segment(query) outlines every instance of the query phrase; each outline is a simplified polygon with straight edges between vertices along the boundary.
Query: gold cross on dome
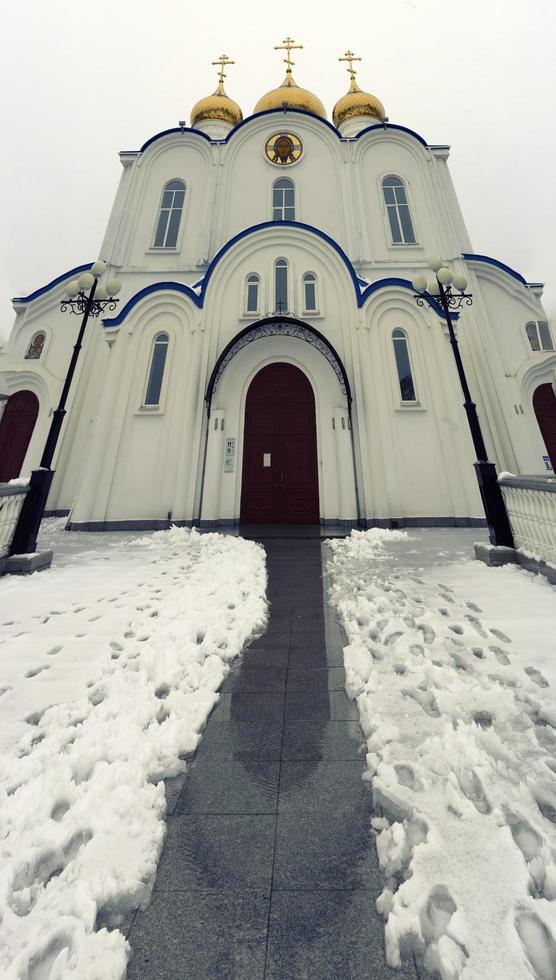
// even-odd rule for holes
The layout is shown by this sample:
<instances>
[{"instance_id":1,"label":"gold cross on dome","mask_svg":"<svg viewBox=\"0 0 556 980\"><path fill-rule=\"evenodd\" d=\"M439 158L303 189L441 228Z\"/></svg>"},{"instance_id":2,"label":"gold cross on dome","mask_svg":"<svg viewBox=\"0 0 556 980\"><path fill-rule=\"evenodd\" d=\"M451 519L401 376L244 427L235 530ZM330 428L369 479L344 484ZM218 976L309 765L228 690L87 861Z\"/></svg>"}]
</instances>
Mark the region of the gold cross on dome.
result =
<instances>
[{"instance_id":1,"label":"gold cross on dome","mask_svg":"<svg viewBox=\"0 0 556 980\"><path fill-rule=\"evenodd\" d=\"M283 50L287 51L287 56L283 59L287 66L287 73L291 73L292 67L295 63L291 60L291 51L304 48L302 44L295 44L294 39L288 36L283 40L282 44L278 46L274 46L274 50Z\"/></svg>"},{"instance_id":2,"label":"gold cross on dome","mask_svg":"<svg viewBox=\"0 0 556 980\"><path fill-rule=\"evenodd\" d=\"M219 65L219 81L222 85L224 80L226 76L224 69L227 65L236 63L232 60L230 60L226 54L222 54L217 60L211 63L213 66Z\"/></svg>"},{"instance_id":3,"label":"gold cross on dome","mask_svg":"<svg viewBox=\"0 0 556 980\"><path fill-rule=\"evenodd\" d=\"M354 81L356 76L356 71L353 67L353 61L362 61L362 58L354 55L354 53L348 50L343 57L337 58L341 62L349 62L349 66L347 69L350 74L351 80Z\"/></svg>"}]
</instances>

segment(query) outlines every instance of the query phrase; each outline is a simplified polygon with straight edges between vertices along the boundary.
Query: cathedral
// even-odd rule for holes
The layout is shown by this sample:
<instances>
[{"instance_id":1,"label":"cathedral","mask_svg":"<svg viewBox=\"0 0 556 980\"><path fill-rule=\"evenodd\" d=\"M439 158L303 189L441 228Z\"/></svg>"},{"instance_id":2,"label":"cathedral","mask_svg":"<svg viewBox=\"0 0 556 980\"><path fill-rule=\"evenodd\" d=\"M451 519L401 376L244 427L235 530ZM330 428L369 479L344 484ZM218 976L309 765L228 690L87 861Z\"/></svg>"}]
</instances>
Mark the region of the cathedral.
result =
<instances>
[{"instance_id":1,"label":"cathedral","mask_svg":"<svg viewBox=\"0 0 556 980\"><path fill-rule=\"evenodd\" d=\"M537 475L556 467L556 339L541 303L542 284L529 282L502 261L473 251L450 175L447 145L433 145L404 122L390 122L380 100L359 87L353 53L345 53L350 88L333 107L331 122L318 96L294 82L292 53L298 46L288 37L280 46L286 65L284 82L261 96L248 117L224 90L228 56L217 59L217 90L194 104L189 121L150 136L138 150L120 152L121 177L99 255L121 284L118 300L88 322L55 455L47 513L67 516L67 527L78 530L165 528L170 523L208 527L253 523L292 523L357 526L471 526L485 521L473 465L474 453L443 308L429 285L430 302L418 303L411 280L424 275L430 283L429 257L437 255L456 277L465 277L472 299L453 317L462 357L490 459L502 470ZM17 316L8 342L0 351L0 387L5 408L0 422L0 481L27 476L38 467L80 325L63 307L93 264L86 262L12 302Z\"/></svg>"}]
</instances>

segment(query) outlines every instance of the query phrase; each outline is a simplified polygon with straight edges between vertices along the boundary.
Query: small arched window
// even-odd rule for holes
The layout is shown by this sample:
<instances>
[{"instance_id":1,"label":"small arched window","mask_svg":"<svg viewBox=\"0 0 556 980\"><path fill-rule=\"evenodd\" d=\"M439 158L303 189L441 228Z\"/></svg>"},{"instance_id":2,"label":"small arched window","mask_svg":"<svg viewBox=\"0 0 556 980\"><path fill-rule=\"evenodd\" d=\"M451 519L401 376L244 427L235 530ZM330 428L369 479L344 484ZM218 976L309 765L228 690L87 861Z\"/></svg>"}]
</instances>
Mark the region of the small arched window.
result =
<instances>
[{"instance_id":1,"label":"small arched window","mask_svg":"<svg viewBox=\"0 0 556 980\"><path fill-rule=\"evenodd\" d=\"M182 215L185 193L185 183L181 180L175 179L168 182L164 187L154 242L154 248L176 248L178 234Z\"/></svg>"},{"instance_id":2,"label":"small arched window","mask_svg":"<svg viewBox=\"0 0 556 980\"><path fill-rule=\"evenodd\" d=\"M393 244L415 244L416 240L414 231L405 187L403 181L395 175L387 175L382 182L383 194L389 221L391 235Z\"/></svg>"},{"instance_id":3,"label":"small arched window","mask_svg":"<svg viewBox=\"0 0 556 980\"><path fill-rule=\"evenodd\" d=\"M273 220L295 220L295 191L293 181L287 178L281 178L276 180L273 186Z\"/></svg>"},{"instance_id":4,"label":"small arched window","mask_svg":"<svg viewBox=\"0 0 556 980\"><path fill-rule=\"evenodd\" d=\"M318 308L317 301L317 279L315 273L305 273L303 277L303 299L305 312L316 312Z\"/></svg>"},{"instance_id":5,"label":"small arched window","mask_svg":"<svg viewBox=\"0 0 556 980\"><path fill-rule=\"evenodd\" d=\"M259 295L260 277L256 274L252 274L247 277L246 312L250 313L257 313L259 310Z\"/></svg>"},{"instance_id":6,"label":"small arched window","mask_svg":"<svg viewBox=\"0 0 556 980\"><path fill-rule=\"evenodd\" d=\"M531 321L526 324L526 332L532 351L550 351L554 350L554 346L549 325L547 321Z\"/></svg>"},{"instance_id":7,"label":"small arched window","mask_svg":"<svg viewBox=\"0 0 556 980\"><path fill-rule=\"evenodd\" d=\"M275 313L282 313L288 311L288 265L285 259L278 259L275 264Z\"/></svg>"},{"instance_id":8,"label":"small arched window","mask_svg":"<svg viewBox=\"0 0 556 980\"><path fill-rule=\"evenodd\" d=\"M395 329L392 334L393 343L402 403L411 402L417 402L411 367L408 347L407 338L403 330L399 329Z\"/></svg>"},{"instance_id":9,"label":"small arched window","mask_svg":"<svg viewBox=\"0 0 556 980\"><path fill-rule=\"evenodd\" d=\"M160 333L155 336L152 351L144 401L144 406L155 406L159 405L165 365L167 355L169 340L168 334L164 333Z\"/></svg>"},{"instance_id":10,"label":"small arched window","mask_svg":"<svg viewBox=\"0 0 556 980\"><path fill-rule=\"evenodd\" d=\"M25 359L39 359L41 356L46 338L44 332L39 332L34 335L25 354Z\"/></svg>"}]
</instances>

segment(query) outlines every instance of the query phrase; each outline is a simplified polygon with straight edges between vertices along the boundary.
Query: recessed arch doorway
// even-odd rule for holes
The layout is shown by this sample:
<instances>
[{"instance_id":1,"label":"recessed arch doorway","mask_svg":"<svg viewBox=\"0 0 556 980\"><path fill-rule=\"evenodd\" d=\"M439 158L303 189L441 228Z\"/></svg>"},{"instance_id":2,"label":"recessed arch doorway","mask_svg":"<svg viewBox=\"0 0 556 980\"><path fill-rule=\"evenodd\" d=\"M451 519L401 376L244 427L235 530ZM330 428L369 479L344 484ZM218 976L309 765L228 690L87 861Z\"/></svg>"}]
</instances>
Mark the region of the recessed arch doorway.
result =
<instances>
[{"instance_id":1,"label":"recessed arch doorway","mask_svg":"<svg viewBox=\"0 0 556 980\"><path fill-rule=\"evenodd\" d=\"M37 396L29 390L22 390L12 394L8 399L0 423L0 482L7 482L12 479L19 477L38 415L39 403Z\"/></svg>"},{"instance_id":2,"label":"recessed arch doorway","mask_svg":"<svg viewBox=\"0 0 556 980\"><path fill-rule=\"evenodd\" d=\"M552 384L546 383L537 387L533 395L533 406L537 420L553 469L556 470L556 396Z\"/></svg>"},{"instance_id":3,"label":"recessed arch doorway","mask_svg":"<svg viewBox=\"0 0 556 980\"><path fill-rule=\"evenodd\" d=\"M312 387L306 375L292 363L276 361L260 369L251 382L246 397L245 410L240 521L246 523L318 523L320 519L315 400Z\"/></svg>"}]
</instances>

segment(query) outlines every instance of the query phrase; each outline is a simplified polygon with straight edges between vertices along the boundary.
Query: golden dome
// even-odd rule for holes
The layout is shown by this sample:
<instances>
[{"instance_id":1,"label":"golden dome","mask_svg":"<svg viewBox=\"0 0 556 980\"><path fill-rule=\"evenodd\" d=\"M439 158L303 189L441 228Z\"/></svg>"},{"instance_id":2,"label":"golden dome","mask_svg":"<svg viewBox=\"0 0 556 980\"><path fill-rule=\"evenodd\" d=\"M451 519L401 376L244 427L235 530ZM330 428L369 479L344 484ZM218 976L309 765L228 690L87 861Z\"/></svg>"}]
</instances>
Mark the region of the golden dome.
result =
<instances>
[{"instance_id":1,"label":"golden dome","mask_svg":"<svg viewBox=\"0 0 556 980\"><path fill-rule=\"evenodd\" d=\"M352 76L349 92L335 104L333 111L333 122L337 129L344 121L357 116L368 116L380 122L384 119L386 114L384 107L378 98L361 90Z\"/></svg>"},{"instance_id":2,"label":"golden dome","mask_svg":"<svg viewBox=\"0 0 556 980\"><path fill-rule=\"evenodd\" d=\"M214 93L198 101L194 106L191 112L191 126L194 127L200 122L204 120L222 120L231 126L235 126L241 122L243 118L242 112L238 104L227 96L224 89L223 82L219 81L217 88Z\"/></svg>"},{"instance_id":3,"label":"golden dome","mask_svg":"<svg viewBox=\"0 0 556 980\"><path fill-rule=\"evenodd\" d=\"M287 71L285 79L281 86L268 92L259 99L254 109L255 113L266 110L283 108L285 102L290 109L300 109L326 119L327 115L323 104L318 97L309 91L298 86L293 79L291 71Z\"/></svg>"}]
</instances>

